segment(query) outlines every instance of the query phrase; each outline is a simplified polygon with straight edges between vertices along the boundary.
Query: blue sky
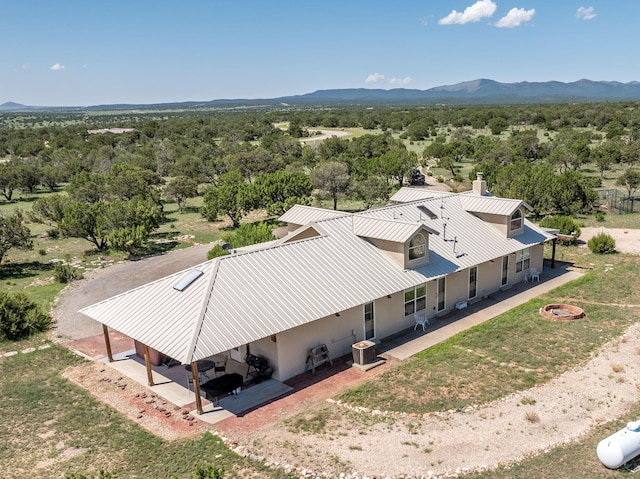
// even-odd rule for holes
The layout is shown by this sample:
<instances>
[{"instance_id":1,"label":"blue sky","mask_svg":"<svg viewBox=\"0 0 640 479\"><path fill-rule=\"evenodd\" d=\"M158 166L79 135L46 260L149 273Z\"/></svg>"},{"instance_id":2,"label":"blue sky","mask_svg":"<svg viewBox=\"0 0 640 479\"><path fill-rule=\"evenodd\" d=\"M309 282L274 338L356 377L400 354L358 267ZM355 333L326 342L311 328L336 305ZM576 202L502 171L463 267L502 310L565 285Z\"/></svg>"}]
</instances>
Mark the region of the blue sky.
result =
<instances>
[{"instance_id":1,"label":"blue sky","mask_svg":"<svg viewBox=\"0 0 640 479\"><path fill-rule=\"evenodd\" d=\"M640 0L399 0L284 1L276 0L110 0L6 0L0 3L0 46L0 104L9 101L30 105L88 105L122 103L147 103L238 98L267 98L308 93L321 89L348 88L428 88L482 78L504 82L557 80L567 82L583 79L629 82L640 79L640 67L635 50L640 43Z\"/></svg>"}]
</instances>

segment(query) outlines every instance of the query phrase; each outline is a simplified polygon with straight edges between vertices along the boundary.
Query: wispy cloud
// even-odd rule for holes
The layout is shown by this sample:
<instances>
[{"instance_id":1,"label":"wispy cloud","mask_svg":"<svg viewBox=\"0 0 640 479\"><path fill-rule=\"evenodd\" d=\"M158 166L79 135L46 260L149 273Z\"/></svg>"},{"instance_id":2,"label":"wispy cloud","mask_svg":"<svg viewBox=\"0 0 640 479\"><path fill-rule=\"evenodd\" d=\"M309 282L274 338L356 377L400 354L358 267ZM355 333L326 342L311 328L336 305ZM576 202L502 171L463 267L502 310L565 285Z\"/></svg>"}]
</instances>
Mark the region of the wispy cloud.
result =
<instances>
[{"instance_id":1,"label":"wispy cloud","mask_svg":"<svg viewBox=\"0 0 640 479\"><path fill-rule=\"evenodd\" d=\"M61 63L57 63L53 65L49 68L53 71L61 71L65 69L64 65L60 64Z\"/></svg>"},{"instance_id":2,"label":"wispy cloud","mask_svg":"<svg viewBox=\"0 0 640 479\"><path fill-rule=\"evenodd\" d=\"M393 78L389 80L389 83L393 85L407 85L413 82L413 80L411 77L407 76L408 77L400 78Z\"/></svg>"},{"instance_id":3,"label":"wispy cloud","mask_svg":"<svg viewBox=\"0 0 640 479\"><path fill-rule=\"evenodd\" d=\"M419 19L420 23L425 26L429 25L433 16L429 15L430 16L426 16Z\"/></svg>"},{"instance_id":4,"label":"wispy cloud","mask_svg":"<svg viewBox=\"0 0 640 479\"><path fill-rule=\"evenodd\" d=\"M513 28L519 26L524 22L527 22L531 20L535 14L535 9L526 10L522 8L513 8L494 25L499 28Z\"/></svg>"},{"instance_id":5,"label":"wispy cloud","mask_svg":"<svg viewBox=\"0 0 640 479\"><path fill-rule=\"evenodd\" d=\"M411 77L407 76L403 78L393 78L387 79L385 75L377 72L367 76L364 83L370 84L375 83L379 84L381 83L395 85L407 85L413 82L413 80Z\"/></svg>"},{"instance_id":6,"label":"wispy cloud","mask_svg":"<svg viewBox=\"0 0 640 479\"><path fill-rule=\"evenodd\" d=\"M495 13L497 6L492 0L478 0L478 1L464 10L464 12L458 12L454 10L448 15L437 22L441 25L464 24L471 22L477 22L483 18L490 17Z\"/></svg>"},{"instance_id":7,"label":"wispy cloud","mask_svg":"<svg viewBox=\"0 0 640 479\"><path fill-rule=\"evenodd\" d=\"M596 17L597 15L595 12L594 8L592 6L586 7L580 6L582 7L579 7L576 13L576 18L580 20L590 20Z\"/></svg>"},{"instance_id":8,"label":"wispy cloud","mask_svg":"<svg viewBox=\"0 0 640 479\"><path fill-rule=\"evenodd\" d=\"M22 69L25 70L29 69L30 68L30 64L29 63L26 63L22 64Z\"/></svg>"},{"instance_id":9,"label":"wispy cloud","mask_svg":"<svg viewBox=\"0 0 640 479\"><path fill-rule=\"evenodd\" d=\"M365 81L365 83L377 83L384 82L385 78L386 77L382 74L379 73L369 74Z\"/></svg>"}]
</instances>

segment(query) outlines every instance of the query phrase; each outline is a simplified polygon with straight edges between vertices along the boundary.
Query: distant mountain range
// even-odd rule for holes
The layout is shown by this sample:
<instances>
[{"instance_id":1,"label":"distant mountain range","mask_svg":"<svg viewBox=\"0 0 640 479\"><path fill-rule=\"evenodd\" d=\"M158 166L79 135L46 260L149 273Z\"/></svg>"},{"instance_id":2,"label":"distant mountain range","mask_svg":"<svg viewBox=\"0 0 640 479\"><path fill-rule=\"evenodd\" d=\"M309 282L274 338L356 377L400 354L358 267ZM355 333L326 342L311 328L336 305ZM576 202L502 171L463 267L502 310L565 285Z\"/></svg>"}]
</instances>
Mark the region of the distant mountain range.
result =
<instances>
[{"instance_id":1,"label":"distant mountain range","mask_svg":"<svg viewBox=\"0 0 640 479\"><path fill-rule=\"evenodd\" d=\"M98 105L86 107L48 107L28 106L10 102L0 105L0 112L45 111L156 109L192 109L246 107L292 107L337 106L426 105L441 103L461 105L468 104L556 103L577 102L624 101L640 100L640 82L636 81L625 83L610 81L594 81L583 79L575 82L565 83L556 81L503 83L487 79L479 79L452 85L440 86L425 90L397 88L388 90L380 89L342 89L320 90L308 94L267 99L221 99L209 101L197 101L153 104L126 104Z\"/></svg>"}]
</instances>

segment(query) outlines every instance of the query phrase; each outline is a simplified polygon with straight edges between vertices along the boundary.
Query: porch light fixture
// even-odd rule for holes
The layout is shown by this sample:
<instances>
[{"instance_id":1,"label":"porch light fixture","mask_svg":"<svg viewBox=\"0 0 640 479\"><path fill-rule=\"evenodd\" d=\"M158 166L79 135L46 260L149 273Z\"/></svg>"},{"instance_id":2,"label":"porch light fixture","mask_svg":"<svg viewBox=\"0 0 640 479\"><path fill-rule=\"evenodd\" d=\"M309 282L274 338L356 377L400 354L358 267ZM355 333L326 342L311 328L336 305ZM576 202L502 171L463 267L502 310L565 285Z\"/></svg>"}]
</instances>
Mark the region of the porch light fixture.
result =
<instances>
[{"instance_id":1,"label":"porch light fixture","mask_svg":"<svg viewBox=\"0 0 640 479\"><path fill-rule=\"evenodd\" d=\"M197 279L204 274L202 271L195 269L188 273L184 276L183 276L181 280L173 286L174 289L181 292L185 290L189 286Z\"/></svg>"}]
</instances>

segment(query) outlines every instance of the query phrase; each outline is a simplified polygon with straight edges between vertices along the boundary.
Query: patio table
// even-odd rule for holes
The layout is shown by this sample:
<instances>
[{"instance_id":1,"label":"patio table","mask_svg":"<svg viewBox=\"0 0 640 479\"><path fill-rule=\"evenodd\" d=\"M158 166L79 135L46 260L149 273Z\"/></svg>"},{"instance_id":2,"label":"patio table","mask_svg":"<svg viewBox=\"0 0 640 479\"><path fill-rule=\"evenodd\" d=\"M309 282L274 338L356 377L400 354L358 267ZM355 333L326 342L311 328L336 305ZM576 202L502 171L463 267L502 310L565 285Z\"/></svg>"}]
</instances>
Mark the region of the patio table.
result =
<instances>
[{"instance_id":1,"label":"patio table","mask_svg":"<svg viewBox=\"0 0 640 479\"><path fill-rule=\"evenodd\" d=\"M209 370L213 369L215 366L215 362L210 360L201 360L197 361L198 372L200 373L204 373ZM184 366L186 371L191 372L192 370L191 364L188 364Z\"/></svg>"},{"instance_id":2,"label":"patio table","mask_svg":"<svg viewBox=\"0 0 640 479\"><path fill-rule=\"evenodd\" d=\"M231 373L229 374L225 374L219 377L210 380L200 386L200 389L205 392L206 397L210 400L215 399L215 404L218 405L218 397L228 393L235 392L242 387L244 380L243 376L237 373Z\"/></svg>"}]
</instances>

